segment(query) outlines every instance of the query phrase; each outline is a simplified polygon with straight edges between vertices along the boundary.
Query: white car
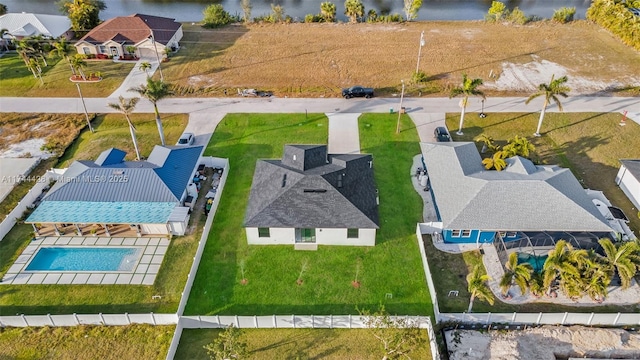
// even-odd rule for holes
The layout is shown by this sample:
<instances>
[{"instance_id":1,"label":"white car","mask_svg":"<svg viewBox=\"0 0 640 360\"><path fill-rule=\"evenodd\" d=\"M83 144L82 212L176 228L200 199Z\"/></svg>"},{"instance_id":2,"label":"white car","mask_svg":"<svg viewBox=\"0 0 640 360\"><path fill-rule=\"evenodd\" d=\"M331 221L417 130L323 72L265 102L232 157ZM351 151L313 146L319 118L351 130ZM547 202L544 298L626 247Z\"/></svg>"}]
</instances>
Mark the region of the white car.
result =
<instances>
[{"instance_id":1,"label":"white car","mask_svg":"<svg viewBox=\"0 0 640 360\"><path fill-rule=\"evenodd\" d=\"M188 146L193 145L195 137L196 136L192 133L183 133L176 144L178 146Z\"/></svg>"}]
</instances>

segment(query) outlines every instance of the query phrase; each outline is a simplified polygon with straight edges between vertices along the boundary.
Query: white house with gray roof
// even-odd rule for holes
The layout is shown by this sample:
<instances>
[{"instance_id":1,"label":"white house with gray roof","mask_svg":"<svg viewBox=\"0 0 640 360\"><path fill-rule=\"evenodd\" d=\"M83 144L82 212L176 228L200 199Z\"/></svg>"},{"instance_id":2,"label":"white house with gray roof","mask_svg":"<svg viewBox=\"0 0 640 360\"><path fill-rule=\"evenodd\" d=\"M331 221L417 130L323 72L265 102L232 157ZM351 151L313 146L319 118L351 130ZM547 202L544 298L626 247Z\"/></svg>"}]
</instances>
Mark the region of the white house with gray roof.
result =
<instances>
[{"instance_id":1,"label":"white house with gray roof","mask_svg":"<svg viewBox=\"0 0 640 360\"><path fill-rule=\"evenodd\" d=\"M78 234L82 234L81 227L94 224L102 225L108 234L109 225L127 224L135 227L139 235L162 234L184 235L189 217L189 208L181 204L187 195L187 188L192 182L203 148L202 146L184 147L155 146L146 161L124 161L126 152L113 148L103 151L95 161L84 160L76 161L65 171L63 176L48 192L41 202L25 222L33 224L44 224L53 225L57 229L56 224L75 224Z\"/></svg>"},{"instance_id":2,"label":"white house with gray roof","mask_svg":"<svg viewBox=\"0 0 640 360\"><path fill-rule=\"evenodd\" d=\"M271 244L336 245L375 246L376 229L379 229L377 192L373 175L373 160L370 154L327 154L327 145L285 145L283 158L279 160L258 160L256 166L244 222L248 244L265 245Z\"/></svg>"},{"instance_id":3,"label":"white house with gray roof","mask_svg":"<svg viewBox=\"0 0 640 360\"><path fill-rule=\"evenodd\" d=\"M64 37L68 39L73 38L73 33L71 30L71 22L67 16L41 14L23 13L10 13L0 16L0 29L6 29L8 35L13 38L20 39L27 37L39 35L50 38L54 38Z\"/></svg>"},{"instance_id":4,"label":"white house with gray roof","mask_svg":"<svg viewBox=\"0 0 640 360\"><path fill-rule=\"evenodd\" d=\"M499 234L504 241L521 238L523 233L531 237L543 233L549 237L570 237L574 234L587 234L596 238L610 235L613 231L581 185L568 168L534 165L530 160L520 157L513 157L506 160L508 165L503 171L485 170L475 144L470 142L421 143L425 167L428 172L431 191L441 229L442 240L448 243L492 243Z\"/></svg>"},{"instance_id":5,"label":"white house with gray roof","mask_svg":"<svg viewBox=\"0 0 640 360\"><path fill-rule=\"evenodd\" d=\"M621 166L615 180L617 184L634 205L640 212L640 159L624 159L620 160Z\"/></svg>"}]
</instances>

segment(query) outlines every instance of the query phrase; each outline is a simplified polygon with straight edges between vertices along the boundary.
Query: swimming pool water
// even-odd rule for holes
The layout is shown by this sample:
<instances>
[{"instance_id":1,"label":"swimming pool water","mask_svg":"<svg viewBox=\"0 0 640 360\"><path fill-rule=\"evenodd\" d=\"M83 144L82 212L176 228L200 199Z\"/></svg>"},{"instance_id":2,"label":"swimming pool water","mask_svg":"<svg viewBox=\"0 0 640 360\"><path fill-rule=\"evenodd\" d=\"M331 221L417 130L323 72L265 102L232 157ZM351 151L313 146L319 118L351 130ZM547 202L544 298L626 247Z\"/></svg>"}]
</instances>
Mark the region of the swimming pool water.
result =
<instances>
[{"instance_id":1,"label":"swimming pool water","mask_svg":"<svg viewBox=\"0 0 640 360\"><path fill-rule=\"evenodd\" d=\"M98 247L94 248L64 247L41 247L25 270L28 271L132 271L136 265L142 252L142 248L114 248Z\"/></svg>"},{"instance_id":2,"label":"swimming pool water","mask_svg":"<svg viewBox=\"0 0 640 360\"><path fill-rule=\"evenodd\" d=\"M538 273L542 272L543 267L545 262L549 255L543 255L537 256L529 254L523 253L518 253L518 264L525 263L525 262L530 264L535 272Z\"/></svg>"}]
</instances>

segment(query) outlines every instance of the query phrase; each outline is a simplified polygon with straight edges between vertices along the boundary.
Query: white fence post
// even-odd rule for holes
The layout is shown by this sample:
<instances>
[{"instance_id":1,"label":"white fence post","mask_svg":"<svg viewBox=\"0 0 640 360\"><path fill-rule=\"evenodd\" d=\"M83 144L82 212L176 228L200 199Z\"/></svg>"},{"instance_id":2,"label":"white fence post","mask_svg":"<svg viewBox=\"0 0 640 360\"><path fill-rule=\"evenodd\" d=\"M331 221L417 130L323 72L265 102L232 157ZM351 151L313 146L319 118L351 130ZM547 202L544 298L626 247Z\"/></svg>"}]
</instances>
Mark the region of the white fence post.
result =
<instances>
[{"instance_id":1,"label":"white fence post","mask_svg":"<svg viewBox=\"0 0 640 360\"><path fill-rule=\"evenodd\" d=\"M128 324L130 325L131 323L129 316L129 315L126 311L125 314L124 314Z\"/></svg>"},{"instance_id":2,"label":"white fence post","mask_svg":"<svg viewBox=\"0 0 640 360\"><path fill-rule=\"evenodd\" d=\"M613 325L616 325L621 315L620 311L619 314L618 312L613 322Z\"/></svg>"},{"instance_id":3,"label":"white fence post","mask_svg":"<svg viewBox=\"0 0 640 360\"><path fill-rule=\"evenodd\" d=\"M219 328L224 327L220 325L222 325L220 322L220 318L218 314L216 316L216 321L218 325L218 327L221 327Z\"/></svg>"},{"instance_id":4,"label":"white fence post","mask_svg":"<svg viewBox=\"0 0 640 360\"><path fill-rule=\"evenodd\" d=\"M80 325L80 323L76 313L73 313L73 316L76 323L76 325Z\"/></svg>"},{"instance_id":5,"label":"white fence post","mask_svg":"<svg viewBox=\"0 0 640 360\"><path fill-rule=\"evenodd\" d=\"M487 325L488 325L492 322L490 321L491 319L491 312L489 312L487 317L486 324Z\"/></svg>"},{"instance_id":6,"label":"white fence post","mask_svg":"<svg viewBox=\"0 0 640 360\"><path fill-rule=\"evenodd\" d=\"M536 322L536 325L539 325L543 314L544 313L540 312Z\"/></svg>"},{"instance_id":7,"label":"white fence post","mask_svg":"<svg viewBox=\"0 0 640 360\"><path fill-rule=\"evenodd\" d=\"M517 312L514 312L512 316L511 322L512 324L514 323L516 318Z\"/></svg>"},{"instance_id":8,"label":"white fence post","mask_svg":"<svg viewBox=\"0 0 640 360\"><path fill-rule=\"evenodd\" d=\"M26 327L30 326L29 325L24 314L22 314L20 315Z\"/></svg>"},{"instance_id":9,"label":"white fence post","mask_svg":"<svg viewBox=\"0 0 640 360\"><path fill-rule=\"evenodd\" d=\"M350 330L352 327L352 318L351 314L349 314L348 319L349 323L348 326Z\"/></svg>"},{"instance_id":10,"label":"white fence post","mask_svg":"<svg viewBox=\"0 0 640 360\"><path fill-rule=\"evenodd\" d=\"M99 315L100 320L103 326L104 324L105 326L105 321L102 313L97 314Z\"/></svg>"},{"instance_id":11,"label":"white fence post","mask_svg":"<svg viewBox=\"0 0 640 360\"><path fill-rule=\"evenodd\" d=\"M561 325L564 325L567 317L568 316L568 312L565 312L562 320Z\"/></svg>"},{"instance_id":12,"label":"white fence post","mask_svg":"<svg viewBox=\"0 0 640 360\"><path fill-rule=\"evenodd\" d=\"M52 318L51 314L47 314L48 320L49 320L52 327L55 327L55 324Z\"/></svg>"},{"instance_id":13,"label":"white fence post","mask_svg":"<svg viewBox=\"0 0 640 360\"><path fill-rule=\"evenodd\" d=\"M311 315L312 328L315 328L314 317L314 315Z\"/></svg>"},{"instance_id":14,"label":"white fence post","mask_svg":"<svg viewBox=\"0 0 640 360\"><path fill-rule=\"evenodd\" d=\"M154 313L152 312L150 313L151 317L151 320L153 325L157 325L156 322L154 315Z\"/></svg>"},{"instance_id":15,"label":"white fence post","mask_svg":"<svg viewBox=\"0 0 640 360\"><path fill-rule=\"evenodd\" d=\"M202 320L200 315L199 314L197 318L198 320L198 324L199 328L202 328Z\"/></svg>"},{"instance_id":16,"label":"white fence post","mask_svg":"<svg viewBox=\"0 0 640 360\"><path fill-rule=\"evenodd\" d=\"M295 319L295 315L292 315L292 321L294 330L296 327Z\"/></svg>"},{"instance_id":17,"label":"white fence post","mask_svg":"<svg viewBox=\"0 0 640 360\"><path fill-rule=\"evenodd\" d=\"M272 316L273 322L273 327L277 329L278 328L277 323L276 315L275 314Z\"/></svg>"},{"instance_id":18,"label":"white fence post","mask_svg":"<svg viewBox=\"0 0 640 360\"><path fill-rule=\"evenodd\" d=\"M592 312L588 320L587 325L589 325L590 326L592 322L594 315L594 313Z\"/></svg>"},{"instance_id":19,"label":"white fence post","mask_svg":"<svg viewBox=\"0 0 640 360\"><path fill-rule=\"evenodd\" d=\"M333 329L333 315L330 315L330 319L329 317L330 323L330 329Z\"/></svg>"},{"instance_id":20,"label":"white fence post","mask_svg":"<svg viewBox=\"0 0 640 360\"><path fill-rule=\"evenodd\" d=\"M254 315L254 322L255 328L258 328L258 324L257 315Z\"/></svg>"},{"instance_id":21,"label":"white fence post","mask_svg":"<svg viewBox=\"0 0 640 360\"><path fill-rule=\"evenodd\" d=\"M239 327L239 320L238 315L235 315L234 317L235 325L238 329Z\"/></svg>"}]
</instances>

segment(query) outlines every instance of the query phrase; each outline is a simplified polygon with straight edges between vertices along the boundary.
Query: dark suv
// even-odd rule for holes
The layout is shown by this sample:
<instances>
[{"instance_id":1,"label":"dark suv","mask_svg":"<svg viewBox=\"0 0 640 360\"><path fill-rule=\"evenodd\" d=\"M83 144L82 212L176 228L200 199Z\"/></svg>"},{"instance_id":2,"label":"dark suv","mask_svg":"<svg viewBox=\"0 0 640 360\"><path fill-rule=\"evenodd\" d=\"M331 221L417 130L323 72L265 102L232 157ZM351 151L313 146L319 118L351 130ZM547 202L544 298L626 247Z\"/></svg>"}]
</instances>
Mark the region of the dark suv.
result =
<instances>
[{"instance_id":1,"label":"dark suv","mask_svg":"<svg viewBox=\"0 0 640 360\"><path fill-rule=\"evenodd\" d=\"M447 142L451 141L451 137L450 137L449 133L445 127L437 127L434 131L434 136L438 142Z\"/></svg>"},{"instance_id":2,"label":"dark suv","mask_svg":"<svg viewBox=\"0 0 640 360\"><path fill-rule=\"evenodd\" d=\"M347 99L354 97L361 97L370 98L374 96L374 89L372 88L367 88L360 86L353 86L353 87L345 89L342 90L342 96Z\"/></svg>"}]
</instances>

